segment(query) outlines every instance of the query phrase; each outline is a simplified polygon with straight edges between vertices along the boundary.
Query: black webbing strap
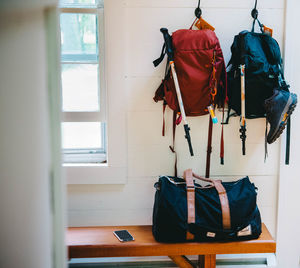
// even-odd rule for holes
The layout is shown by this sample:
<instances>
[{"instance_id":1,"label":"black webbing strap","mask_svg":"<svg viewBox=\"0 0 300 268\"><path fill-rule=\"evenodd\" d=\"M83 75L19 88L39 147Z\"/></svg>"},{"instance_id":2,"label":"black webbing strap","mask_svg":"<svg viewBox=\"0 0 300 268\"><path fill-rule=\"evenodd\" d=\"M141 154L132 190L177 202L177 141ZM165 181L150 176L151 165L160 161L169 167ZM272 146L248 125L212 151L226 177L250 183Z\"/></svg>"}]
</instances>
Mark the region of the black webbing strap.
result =
<instances>
[{"instance_id":1,"label":"black webbing strap","mask_svg":"<svg viewBox=\"0 0 300 268\"><path fill-rule=\"evenodd\" d=\"M162 136L165 136L165 112L167 104L165 100L163 102L163 117L162 132Z\"/></svg>"},{"instance_id":2,"label":"black webbing strap","mask_svg":"<svg viewBox=\"0 0 300 268\"><path fill-rule=\"evenodd\" d=\"M266 162L266 159L268 156L267 141L268 126L268 122L266 117L265 135L265 151L264 158L264 162Z\"/></svg>"},{"instance_id":3,"label":"black webbing strap","mask_svg":"<svg viewBox=\"0 0 300 268\"><path fill-rule=\"evenodd\" d=\"M160 57L153 61L154 66L157 67L163 60L166 53L166 46L164 42L162 49Z\"/></svg>"},{"instance_id":4,"label":"black webbing strap","mask_svg":"<svg viewBox=\"0 0 300 268\"><path fill-rule=\"evenodd\" d=\"M285 164L288 165L289 165L290 153L290 136L291 120L289 116L287 123L286 130L286 147Z\"/></svg>"},{"instance_id":5,"label":"black webbing strap","mask_svg":"<svg viewBox=\"0 0 300 268\"><path fill-rule=\"evenodd\" d=\"M169 147L171 151L171 152L175 154L175 158L174 171L174 176L177 177L177 154L175 150L175 142L176 126L176 120L177 112L175 111L173 111L173 138L173 142L172 146L170 145Z\"/></svg>"},{"instance_id":6,"label":"black webbing strap","mask_svg":"<svg viewBox=\"0 0 300 268\"><path fill-rule=\"evenodd\" d=\"M224 115L225 111L224 113L225 107L224 109L225 104L223 107L222 113L221 134L220 149L220 164L223 165L224 165L224 136L223 132L224 126L223 121L224 123Z\"/></svg>"},{"instance_id":7,"label":"black webbing strap","mask_svg":"<svg viewBox=\"0 0 300 268\"><path fill-rule=\"evenodd\" d=\"M207 147L206 164L206 168L205 177L208 178L209 178L210 174L210 161L212 149L212 140L213 124L211 116L209 116L209 120L208 137Z\"/></svg>"}]
</instances>

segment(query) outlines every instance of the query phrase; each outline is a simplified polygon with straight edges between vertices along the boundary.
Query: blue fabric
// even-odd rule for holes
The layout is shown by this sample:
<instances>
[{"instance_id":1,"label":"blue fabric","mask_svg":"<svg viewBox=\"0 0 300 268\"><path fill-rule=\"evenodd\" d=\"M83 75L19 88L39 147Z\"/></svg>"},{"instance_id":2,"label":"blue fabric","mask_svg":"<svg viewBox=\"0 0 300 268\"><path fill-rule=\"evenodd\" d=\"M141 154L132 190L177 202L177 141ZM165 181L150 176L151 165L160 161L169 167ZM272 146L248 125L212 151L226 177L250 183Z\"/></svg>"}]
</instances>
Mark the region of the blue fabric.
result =
<instances>
[{"instance_id":1,"label":"blue fabric","mask_svg":"<svg viewBox=\"0 0 300 268\"><path fill-rule=\"evenodd\" d=\"M280 68L282 63L280 48L276 40L267 34L244 31L235 36L231 49L232 55L229 63L230 69L227 74L228 82L228 88L229 108L232 108L239 116L241 112L241 88L240 71L239 66L243 61L245 64L245 91L246 97L245 101L246 113L246 118L252 118L265 117L264 101L273 95L273 89L279 86L278 80L278 76L283 74Z\"/></svg>"}]
</instances>

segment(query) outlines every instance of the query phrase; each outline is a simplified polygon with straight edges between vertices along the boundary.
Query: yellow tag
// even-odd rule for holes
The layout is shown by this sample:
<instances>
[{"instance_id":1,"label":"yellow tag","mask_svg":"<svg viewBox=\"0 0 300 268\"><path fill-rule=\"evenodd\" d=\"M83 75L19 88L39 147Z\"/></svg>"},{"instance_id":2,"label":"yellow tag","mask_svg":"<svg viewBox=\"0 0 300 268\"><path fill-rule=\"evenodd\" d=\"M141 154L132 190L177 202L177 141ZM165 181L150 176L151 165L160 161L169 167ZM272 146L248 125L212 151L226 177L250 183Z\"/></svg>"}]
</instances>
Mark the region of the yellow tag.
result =
<instances>
[{"instance_id":1,"label":"yellow tag","mask_svg":"<svg viewBox=\"0 0 300 268\"><path fill-rule=\"evenodd\" d=\"M214 31L215 29L214 27L207 22L201 17L200 17L195 24L196 27L200 30L204 29L208 29Z\"/></svg>"},{"instance_id":2,"label":"yellow tag","mask_svg":"<svg viewBox=\"0 0 300 268\"><path fill-rule=\"evenodd\" d=\"M273 33L273 29L269 28L265 26L263 28L264 33L267 34L272 37Z\"/></svg>"}]
</instances>

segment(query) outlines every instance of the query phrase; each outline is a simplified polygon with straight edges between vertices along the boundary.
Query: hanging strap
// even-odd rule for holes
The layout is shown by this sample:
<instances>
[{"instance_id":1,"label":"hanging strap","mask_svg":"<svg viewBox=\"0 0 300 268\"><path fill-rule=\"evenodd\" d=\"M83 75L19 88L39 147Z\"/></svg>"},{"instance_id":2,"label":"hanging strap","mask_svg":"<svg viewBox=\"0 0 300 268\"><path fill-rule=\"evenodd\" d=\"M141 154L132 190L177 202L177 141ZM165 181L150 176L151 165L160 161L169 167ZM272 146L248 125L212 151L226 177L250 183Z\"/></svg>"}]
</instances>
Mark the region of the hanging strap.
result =
<instances>
[{"instance_id":1,"label":"hanging strap","mask_svg":"<svg viewBox=\"0 0 300 268\"><path fill-rule=\"evenodd\" d=\"M207 147L206 164L206 170L205 174L206 178L208 178L210 174L210 163L212 148L212 139L213 123L212 118L213 117L209 116L209 120L208 137ZM210 84L210 90L211 102L213 105L215 101L215 97L217 94L217 88L216 69L216 51L213 52L212 67L212 72Z\"/></svg>"},{"instance_id":2,"label":"hanging strap","mask_svg":"<svg viewBox=\"0 0 300 268\"><path fill-rule=\"evenodd\" d=\"M291 120L289 116L287 123L286 130L286 147L285 164L288 165L289 165L290 151L290 136Z\"/></svg>"},{"instance_id":3,"label":"hanging strap","mask_svg":"<svg viewBox=\"0 0 300 268\"><path fill-rule=\"evenodd\" d=\"M192 30L192 28L198 19L199 18L195 18L192 24L189 29L190 30Z\"/></svg>"},{"instance_id":4,"label":"hanging strap","mask_svg":"<svg viewBox=\"0 0 300 268\"><path fill-rule=\"evenodd\" d=\"M160 57L153 61L154 66L157 67L163 60L166 53L166 46L164 42L162 49Z\"/></svg>"},{"instance_id":5,"label":"hanging strap","mask_svg":"<svg viewBox=\"0 0 300 268\"><path fill-rule=\"evenodd\" d=\"M208 137L207 147L206 164L206 168L205 177L208 178L209 178L210 174L210 161L212 149L212 139L213 123L211 117L212 116L209 116L209 120Z\"/></svg>"},{"instance_id":6,"label":"hanging strap","mask_svg":"<svg viewBox=\"0 0 300 268\"><path fill-rule=\"evenodd\" d=\"M268 122L266 117L266 121L265 134L265 151L264 158L264 162L266 162L266 159L268 156L267 141L268 126Z\"/></svg>"},{"instance_id":7,"label":"hanging strap","mask_svg":"<svg viewBox=\"0 0 300 268\"><path fill-rule=\"evenodd\" d=\"M170 144L169 149L170 147L171 152L175 154L175 158L174 171L174 176L177 177L177 154L175 150L175 142L176 126L176 120L177 112L175 111L173 111L173 142L172 147Z\"/></svg>"},{"instance_id":8,"label":"hanging strap","mask_svg":"<svg viewBox=\"0 0 300 268\"><path fill-rule=\"evenodd\" d=\"M165 112L167 104L165 100L164 99L163 106L163 117L162 132L162 136L165 136Z\"/></svg>"},{"instance_id":9,"label":"hanging strap","mask_svg":"<svg viewBox=\"0 0 300 268\"><path fill-rule=\"evenodd\" d=\"M224 165L224 142L223 127L224 123L223 125L224 119L224 107L223 105L222 117L221 130L221 134L220 149L220 164L223 165Z\"/></svg>"}]
</instances>

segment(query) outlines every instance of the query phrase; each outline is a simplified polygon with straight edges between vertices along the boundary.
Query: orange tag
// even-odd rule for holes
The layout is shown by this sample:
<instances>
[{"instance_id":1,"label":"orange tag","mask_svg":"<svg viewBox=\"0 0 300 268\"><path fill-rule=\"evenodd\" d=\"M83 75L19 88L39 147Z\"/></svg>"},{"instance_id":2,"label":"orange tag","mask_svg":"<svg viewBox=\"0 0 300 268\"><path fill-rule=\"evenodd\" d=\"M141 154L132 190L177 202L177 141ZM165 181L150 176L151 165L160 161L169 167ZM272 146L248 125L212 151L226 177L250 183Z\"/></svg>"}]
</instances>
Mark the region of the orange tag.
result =
<instances>
[{"instance_id":1,"label":"orange tag","mask_svg":"<svg viewBox=\"0 0 300 268\"><path fill-rule=\"evenodd\" d=\"M195 24L196 27L200 30L204 29L208 29L214 31L215 29L214 27L207 22L206 22L201 16L199 20L198 18L198 20Z\"/></svg>"},{"instance_id":2,"label":"orange tag","mask_svg":"<svg viewBox=\"0 0 300 268\"><path fill-rule=\"evenodd\" d=\"M273 33L273 29L269 28L265 26L263 28L265 34L267 34L272 37Z\"/></svg>"}]
</instances>

